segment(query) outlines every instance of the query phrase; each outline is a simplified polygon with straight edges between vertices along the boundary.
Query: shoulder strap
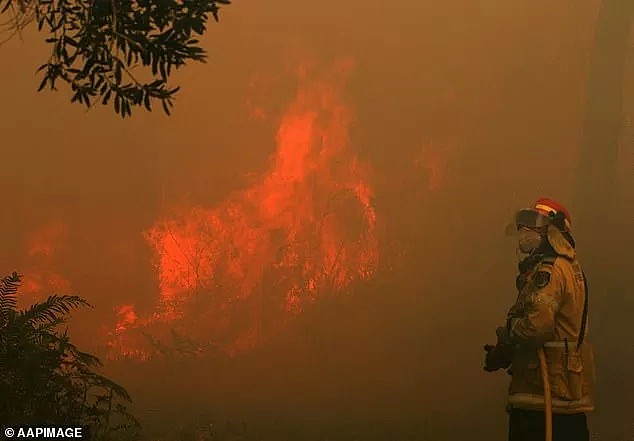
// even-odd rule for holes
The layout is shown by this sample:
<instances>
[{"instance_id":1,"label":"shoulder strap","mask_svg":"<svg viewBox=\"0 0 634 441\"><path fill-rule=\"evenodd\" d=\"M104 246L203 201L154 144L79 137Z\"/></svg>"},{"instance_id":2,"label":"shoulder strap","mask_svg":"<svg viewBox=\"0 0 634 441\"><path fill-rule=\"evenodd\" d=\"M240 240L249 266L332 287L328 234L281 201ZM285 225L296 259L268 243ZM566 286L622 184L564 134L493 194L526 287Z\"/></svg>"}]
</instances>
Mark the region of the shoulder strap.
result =
<instances>
[{"instance_id":1,"label":"shoulder strap","mask_svg":"<svg viewBox=\"0 0 634 441\"><path fill-rule=\"evenodd\" d=\"M582 271L584 286L584 305L583 309L582 318L577 344L577 349L578 351L584 340L587 323L588 307L588 288L587 279L585 273Z\"/></svg>"}]
</instances>

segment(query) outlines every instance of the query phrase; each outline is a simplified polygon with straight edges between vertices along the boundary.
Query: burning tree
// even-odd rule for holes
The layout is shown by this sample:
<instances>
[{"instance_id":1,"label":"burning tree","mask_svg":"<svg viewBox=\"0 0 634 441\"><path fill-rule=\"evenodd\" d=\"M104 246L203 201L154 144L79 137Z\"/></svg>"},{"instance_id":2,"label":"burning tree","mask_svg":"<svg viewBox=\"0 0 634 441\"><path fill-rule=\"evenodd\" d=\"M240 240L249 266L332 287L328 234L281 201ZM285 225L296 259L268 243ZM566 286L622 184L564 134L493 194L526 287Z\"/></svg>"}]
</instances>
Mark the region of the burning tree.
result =
<instances>
[{"instance_id":1,"label":"burning tree","mask_svg":"<svg viewBox=\"0 0 634 441\"><path fill-rule=\"evenodd\" d=\"M38 70L44 74L38 92L47 87L54 91L58 82L67 83L73 92L71 102L82 103L88 107L96 103L106 105L112 100L115 112L123 117L130 116L133 106L143 106L150 112L153 101L160 101L165 112L169 115L178 87L170 88L167 83L173 68L178 69L190 61L205 61L206 55L195 36L204 34L210 14L217 22L220 5L229 5L228 0L0 0L0 15L9 16L8 20L0 24L0 35L5 41L19 33L29 24L36 22L39 30L48 34L46 41L51 47L51 56Z\"/></svg>"},{"instance_id":2,"label":"burning tree","mask_svg":"<svg viewBox=\"0 0 634 441\"><path fill-rule=\"evenodd\" d=\"M177 327L196 337L199 345L186 344L181 330L179 347L197 351L211 346L230 353L241 352L268 339L283 328L286 322L323 296L345 293L353 284L372 277L378 264L377 222L369 169L350 149L349 128L352 114L341 98L344 80L352 66L349 60L343 60L324 78L313 78L308 71L301 70L297 95L280 120L277 133L277 149L271 158L270 168L252 185L235 193L217 207L184 207L158 221L145 235L155 253L160 293L152 314L138 314L132 305L123 305L119 311L120 319L112 343L115 355L149 357L132 338L136 330L164 335L163 341L153 336L149 345L163 353L170 353L162 346Z\"/></svg>"}]
</instances>

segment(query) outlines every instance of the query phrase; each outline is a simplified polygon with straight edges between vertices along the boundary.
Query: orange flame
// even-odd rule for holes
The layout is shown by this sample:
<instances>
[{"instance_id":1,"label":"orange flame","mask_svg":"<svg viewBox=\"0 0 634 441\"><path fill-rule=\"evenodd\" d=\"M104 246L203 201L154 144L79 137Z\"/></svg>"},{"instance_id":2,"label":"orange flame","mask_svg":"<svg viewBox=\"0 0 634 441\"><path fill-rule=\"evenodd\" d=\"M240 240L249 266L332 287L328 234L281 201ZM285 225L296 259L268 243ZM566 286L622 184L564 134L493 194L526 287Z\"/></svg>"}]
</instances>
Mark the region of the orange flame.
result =
<instances>
[{"instance_id":1,"label":"orange flame","mask_svg":"<svg viewBox=\"0 0 634 441\"><path fill-rule=\"evenodd\" d=\"M21 295L21 302L32 303L39 301L54 293L67 293L70 289L71 283L57 272L56 264L60 247L66 235L66 227L61 221L54 221L45 225L30 235L27 240L26 249L29 265L24 271L23 285L20 291Z\"/></svg>"},{"instance_id":2,"label":"orange flame","mask_svg":"<svg viewBox=\"0 0 634 441\"><path fill-rule=\"evenodd\" d=\"M136 316L134 305L121 305L117 310L117 314L120 318L117 326L114 332L120 333L125 331L129 326L134 325L138 318L137 314Z\"/></svg>"},{"instance_id":3,"label":"orange flame","mask_svg":"<svg viewBox=\"0 0 634 441\"><path fill-rule=\"evenodd\" d=\"M320 297L343 291L354 283L369 278L375 273L378 263L377 222L368 168L350 150L349 128L351 121L350 110L341 99L342 90L352 64L345 59L323 78L311 78L308 70L302 67L296 97L280 120L277 132L277 149L271 159L270 169L251 186L230 196L225 202L215 207L194 207L178 210L173 217L161 219L144 235L155 252L160 292L155 312L139 320L132 305L121 307L116 339L117 357L132 351L122 347L141 343L123 343L124 335L144 328L153 332L180 327L230 353L242 352L270 338L285 323L283 318L299 313Z\"/></svg>"},{"instance_id":4,"label":"orange flame","mask_svg":"<svg viewBox=\"0 0 634 441\"><path fill-rule=\"evenodd\" d=\"M29 238L27 244L27 252L29 257L52 257L56 250L66 231L64 225L58 221L54 221L44 226L32 234Z\"/></svg>"}]
</instances>

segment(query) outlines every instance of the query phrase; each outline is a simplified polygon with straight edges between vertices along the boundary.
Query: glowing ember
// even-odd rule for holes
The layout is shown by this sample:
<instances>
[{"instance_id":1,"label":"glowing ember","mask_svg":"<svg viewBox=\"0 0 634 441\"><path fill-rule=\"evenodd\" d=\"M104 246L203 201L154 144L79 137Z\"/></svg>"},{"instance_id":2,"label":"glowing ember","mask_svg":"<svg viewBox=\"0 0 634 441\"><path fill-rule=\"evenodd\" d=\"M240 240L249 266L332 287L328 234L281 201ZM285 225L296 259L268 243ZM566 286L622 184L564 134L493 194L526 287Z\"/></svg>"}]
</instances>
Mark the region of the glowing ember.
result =
<instances>
[{"instance_id":1,"label":"glowing ember","mask_svg":"<svg viewBox=\"0 0 634 441\"><path fill-rule=\"evenodd\" d=\"M254 347L282 329L285 319L299 313L318 298L342 292L354 283L372 277L378 265L378 246L376 236L376 214L372 203L373 191L369 183L368 168L350 151L349 128L351 116L348 107L342 102L341 93L352 63L343 60L326 77L316 80L309 77L307 69L301 69L297 96L281 119L277 133L277 149L272 157L270 169L249 188L231 195L225 202L213 208L195 207L180 210L171 217L160 220L144 235L155 252L160 291L155 311L142 319L138 318L132 305L122 306L111 346L112 356L145 357L157 347L158 336L185 328L188 338L178 334L178 348L186 347L195 352L201 350L189 338L231 353L238 353ZM138 336L145 328L146 340Z\"/></svg>"}]
</instances>

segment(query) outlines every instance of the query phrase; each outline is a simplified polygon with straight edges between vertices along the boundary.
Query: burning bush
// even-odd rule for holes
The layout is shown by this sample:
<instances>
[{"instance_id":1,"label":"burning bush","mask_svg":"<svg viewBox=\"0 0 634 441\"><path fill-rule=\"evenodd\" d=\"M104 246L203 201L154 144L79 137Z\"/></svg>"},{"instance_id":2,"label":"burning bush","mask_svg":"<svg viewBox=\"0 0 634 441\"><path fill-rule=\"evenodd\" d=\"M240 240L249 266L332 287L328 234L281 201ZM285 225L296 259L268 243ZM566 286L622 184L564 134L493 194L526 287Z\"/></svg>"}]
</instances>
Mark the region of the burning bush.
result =
<instances>
[{"instance_id":1,"label":"burning bush","mask_svg":"<svg viewBox=\"0 0 634 441\"><path fill-rule=\"evenodd\" d=\"M111 356L145 358L170 352L165 346L166 341L179 341L178 347L196 353L210 347L232 354L244 351L268 339L282 329L287 320L300 313L320 297L344 292L355 283L369 278L375 273L378 263L377 222L369 169L350 149L349 128L352 114L341 98L344 81L352 64L345 59L323 77L312 78L306 69L301 69L296 97L280 120L277 132L277 147L268 170L250 186L233 194L217 207L184 207L160 220L144 235L155 252L160 294L153 312L140 315L131 304L119 309L120 320L111 343Z\"/></svg>"}]
</instances>

